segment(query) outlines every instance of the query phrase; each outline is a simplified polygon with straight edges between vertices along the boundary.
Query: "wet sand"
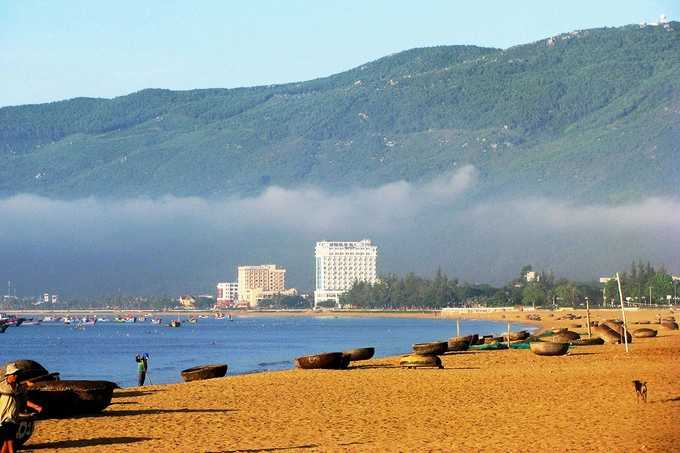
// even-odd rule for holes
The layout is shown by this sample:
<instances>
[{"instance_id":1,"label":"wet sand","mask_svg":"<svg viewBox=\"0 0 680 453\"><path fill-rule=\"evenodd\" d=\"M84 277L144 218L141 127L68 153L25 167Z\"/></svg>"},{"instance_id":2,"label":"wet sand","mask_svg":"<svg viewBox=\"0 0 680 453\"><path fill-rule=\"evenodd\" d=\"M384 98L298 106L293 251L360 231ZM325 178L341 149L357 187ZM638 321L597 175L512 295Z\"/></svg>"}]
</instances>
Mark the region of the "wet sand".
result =
<instances>
[{"instance_id":1,"label":"wet sand","mask_svg":"<svg viewBox=\"0 0 680 453\"><path fill-rule=\"evenodd\" d=\"M658 315L669 316L665 311L625 312L630 328L648 327L659 330L656 338L634 338L627 353L623 344L572 347L565 356L545 357L520 349L447 353L441 357L444 368L400 368L398 357L352 362L347 370L288 370L174 384L115 390L112 404L100 414L60 420L40 420L23 450L38 452L235 452L680 452L680 331L666 330L654 323ZM564 313L541 313L542 321L528 321L525 312L508 311L492 313L464 314L466 318L535 323L543 330L562 327L584 334L587 330L584 311L572 312L583 320L563 319ZM649 391L647 403L636 402L633 379L647 380ZM594 310L590 320L620 319L621 310ZM640 321L652 321L651 325L635 325ZM423 342L442 340L424 337Z\"/></svg>"}]
</instances>

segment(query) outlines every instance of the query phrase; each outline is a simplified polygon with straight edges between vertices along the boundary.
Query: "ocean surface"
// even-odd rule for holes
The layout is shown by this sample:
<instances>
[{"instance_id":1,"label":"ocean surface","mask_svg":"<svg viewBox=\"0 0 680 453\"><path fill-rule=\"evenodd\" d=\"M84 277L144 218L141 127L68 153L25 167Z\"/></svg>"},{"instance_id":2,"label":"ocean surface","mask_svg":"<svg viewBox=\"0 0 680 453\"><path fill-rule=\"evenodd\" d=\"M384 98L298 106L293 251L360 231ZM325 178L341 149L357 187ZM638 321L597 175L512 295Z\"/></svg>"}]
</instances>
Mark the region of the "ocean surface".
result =
<instances>
[{"instance_id":1,"label":"ocean surface","mask_svg":"<svg viewBox=\"0 0 680 453\"><path fill-rule=\"evenodd\" d=\"M433 318L322 316L236 316L233 321L201 318L195 323L183 323L178 329L165 326L174 318L165 316L162 324L151 324L149 320L132 323L102 322L86 326L84 330L75 329L75 325L56 322L10 327L0 338L0 365L16 360L25 359L35 360L51 372L59 372L62 379L110 380L122 387L134 387L137 382L137 366L134 356L145 352L149 354L149 376L153 385L182 382L180 371L194 366L226 362L229 368L226 376L295 368L293 359L298 356L373 346L376 358L412 353L411 344L446 340L457 335L456 319ZM507 323L460 319L460 334L500 335L507 332ZM534 326L511 322L511 330L534 330Z\"/></svg>"}]
</instances>

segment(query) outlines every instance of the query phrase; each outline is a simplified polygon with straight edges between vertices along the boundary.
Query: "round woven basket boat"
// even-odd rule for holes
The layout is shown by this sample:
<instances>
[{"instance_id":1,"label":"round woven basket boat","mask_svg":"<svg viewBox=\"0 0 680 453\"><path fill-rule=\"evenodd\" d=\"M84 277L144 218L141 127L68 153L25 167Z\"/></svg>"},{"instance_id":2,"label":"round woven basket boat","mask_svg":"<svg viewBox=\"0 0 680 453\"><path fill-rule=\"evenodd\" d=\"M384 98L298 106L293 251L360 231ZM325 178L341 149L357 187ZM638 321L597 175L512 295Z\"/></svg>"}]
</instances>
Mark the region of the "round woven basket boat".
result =
<instances>
[{"instance_id":1,"label":"round woven basket boat","mask_svg":"<svg viewBox=\"0 0 680 453\"><path fill-rule=\"evenodd\" d=\"M520 331L516 332L510 332L509 336L509 340L512 341L519 341L524 340L530 337L530 333L527 331ZM506 333L501 336L501 340L505 342L509 341L508 340L508 334Z\"/></svg>"},{"instance_id":2,"label":"round woven basket boat","mask_svg":"<svg viewBox=\"0 0 680 453\"><path fill-rule=\"evenodd\" d=\"M605 324L601 324L596 327L596 332L599 337L603 339L607 343L611 343L616 344L622 342L622 337L618 332L614 330L610 327Z\"/></svg>"},{"instance_id":3,"label":"round woven basket boat","mask_svg":"<svg viewBox=\"0 0 680 453\"><path fill-rule=\"evenodd\" d=\"M591 338L584 338L576 340L572 340L570 343L575 346L603 345L605 342L602 338L598 337L593 337Z\"/></svg>"},{"instance_id":4,"label":"round woven basket boat","mask_svg":"<svg viewBox=\"0 0 680 453\"><path fill-rule=\"evenodd\" d=\"M534 342L530 342L530 348L533 353L537 355L544 356L556 356L563 355L567 353L569 347L569 343L536 341Z\"/></svg>"},{"instance_id":5,"label":"round woven basket boat","mask_svg":"<svg viewBox=\"0 0 680 453\"><path fill-rule=\"evenodd\" d=\"M667 330L678 330L679 328L677 322L671 321L665 321L661 322L661 327Z\"/></svg>"},{"instance_id":6,"label":"round woven basket boat","mask_svg":"<svg viewBox=\"0 0 680 453\"><path fill-rule=\"evenodd\" d=\"M35 416L39 419L58 418L76 415L95 414L103 411L111 402L113 391L119 387L116 383L104 380L54 380L34 382L25 389L28 400L42 406L42 411Z\"/></svg>"},{"instance_id":7,"label":"round woven basket boat","mask_svg":"<svg viewBox=\"0 0 680 453\"><path fill-rule=\"evenodd\" d=\"M449 339L447 343L448 347L447 352L456 352L465 351L469 350L471 339L460 339L460 337L456 337Z\"/></svg>"},{"instance_id":8,"label":"round woven basket boat","mask_svg":"<svg viewBox=\"0 0 680 453\"><path fill-rule=\"evenodd\" d=\"M423 355L414 355L401 356L400 363L401 367L411 368L426 367L443 368L441 360L437 355L431 355L427 356Z\"/></svg>"},{"instance_id":9,"label":"round woven basket boat","mask_svg":"<svg viewBox=\"0 0 680 453\"><path fill-rule=\"evenodd\" d=\"M448 341L437 341L439 342L434 342L415 344L412 345L413 350L415 355L428 356L435 356L443 354L448 350Z\"/></svg>"},{"instance_id":10,"label":"round woven basket boat","mask_svg":"<svg viewBox=\"0 0 680 453\"><path fill-rule=\"evenodd\" d=\"M580 335L574 331L564 330L566 331L555 332L551 337L551 342L569 342L580 339Z\"/></svg>"},{"instance_id":11,"label":"round woven basket boat","mask_svg":"<svg viewBox=\"0 0 680 453\"><path fill-rule=\"evenodd\" d=\"M17 375L19 383L21 382L38 377L47 375L50 373L39 363L32 360L17 360L15 361L6 363L0 367L0 379L4 379L6 367L11 363L14 363L19 370Z\"/></svg>"},{"instance_id":12,"label":"round woven basket boat","mask_svg":"<svg viewBox=\"0 0 680 453\"><path fill-rule=\"evenodd\" d=\"M366 347L362 348L358 348L345 351L342 353L344 356L348 356L350 361L356 361L367 360L373 357L375 351L374 347Z\"/></svg>"},{"instance_id":13,"label":"round woven basket boat","mask_svg":"<svg viewBox=\"0 0 680 453\"><path fill-rule=\"evenodd\" d=\"M341 352L324 352L326 353L315 354L297 357L293 359L296 367L303 369L340 369L347 368L350 362L349 356L345 355Z\"/></svg>"},{"instance_id":14,"label":"round woven basket boat","mask_svg":"<svg viewBox=\"0 0 680 453\"><path fill-rule=\"evenodd\" d=\"M227 364L212 364L210 365L206 365L198 366L183 370L180 372L181 376L185 382L197 380L201 380L221 377L225 376L228 368Z\"/></svg>"},{"instance_id":15,"label":"round woven basket boat","mask_svg":"<svg viewBox=\"0 0 680 453\"><path fill-rule=\"evenodd\" d=\"M655 337L657 334L657 330L656 330L649 328L641 328L634 330L632 333L635 338L646 338Z\"/></svg>"}]
</instances>

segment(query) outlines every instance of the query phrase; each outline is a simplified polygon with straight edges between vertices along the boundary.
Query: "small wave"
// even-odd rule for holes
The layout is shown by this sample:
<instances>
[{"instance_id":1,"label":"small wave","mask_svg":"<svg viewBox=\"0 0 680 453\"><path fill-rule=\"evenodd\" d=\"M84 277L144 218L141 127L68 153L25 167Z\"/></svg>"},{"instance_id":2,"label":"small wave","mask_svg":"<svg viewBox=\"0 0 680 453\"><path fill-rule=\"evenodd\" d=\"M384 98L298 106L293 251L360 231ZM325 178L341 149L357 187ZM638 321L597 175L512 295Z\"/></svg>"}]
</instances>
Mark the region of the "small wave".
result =
<instances>
[{"instance_id":1,"label":"small wave","mask_svg":"<svg viewBox=\"0 0 680 453\"><path fill-rule=\"evenodd\" d=\"M288 364L293 363L285 359L285 361L267 362L258 363L258 366L262 367L266 367L271 366Z\"/></svg>"}]
</instances>

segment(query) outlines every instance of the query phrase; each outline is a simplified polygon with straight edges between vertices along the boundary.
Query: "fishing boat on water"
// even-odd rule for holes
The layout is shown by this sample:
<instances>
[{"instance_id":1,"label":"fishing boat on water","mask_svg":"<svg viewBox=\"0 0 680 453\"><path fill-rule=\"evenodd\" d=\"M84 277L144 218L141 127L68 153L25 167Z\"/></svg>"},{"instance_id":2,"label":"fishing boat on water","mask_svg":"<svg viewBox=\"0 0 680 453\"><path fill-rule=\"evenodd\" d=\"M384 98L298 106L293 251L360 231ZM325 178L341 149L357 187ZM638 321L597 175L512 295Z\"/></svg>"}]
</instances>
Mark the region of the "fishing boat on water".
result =
<instances>
[{"instance_id":1,"label":"fishing boat on water","mask_svg":"<svg viewBox=\"0 0 680 453\"><path fill-rule=\"evenodd\" d=\"M61 317L57 316L48 316L42 318L42 322L57 322L61 320Z\"/></svg>"},{"instance_id":2,"label":"fishing boat on water","mask_svg":"<svg viewBox=\"0 0 680 453\"><path fill-rule=\"evenodd\" d=\"M162 322L162 318L153 318L149 321L153 324L161 324Z\"/></svg>"},{"instance_id":3,"label":"fishing boat on water","mask_svg":"<svg viewBox=\"0 0 680 453\"><path fill-rule=\"evenodd\" d=\"M131 315L126 315L128 316L120 317L116 317L114 318L114 322L134 323L135 321L136 323L137 319L135 316Z\"/></svg>"},{"instance_id":4,"label":"fishing boat on water","mask_svg":"<svg viewBox=\"0 0 680 453\"><path fill-rule=\"evenodd\" d=\"M26 318L20 318L12 317L14 318L9 318L6 322L9 328L10 327L16 327L20 326L24 323L25 319Z\"/></svg>"},{"instance_id":5,"label":"fishing boat on water","mask_svg":"<svg viewBox=\"0 0 680 453\"><path fill-rule=\"evenodd\" d=\"M167 323L167 327L181 327L181 322L178 318L177 320L172 320L168 325Z\"/></svg>"}]
</instances>

